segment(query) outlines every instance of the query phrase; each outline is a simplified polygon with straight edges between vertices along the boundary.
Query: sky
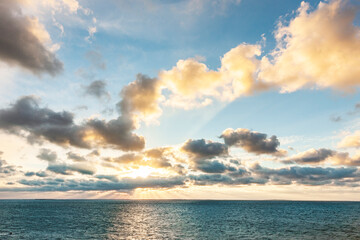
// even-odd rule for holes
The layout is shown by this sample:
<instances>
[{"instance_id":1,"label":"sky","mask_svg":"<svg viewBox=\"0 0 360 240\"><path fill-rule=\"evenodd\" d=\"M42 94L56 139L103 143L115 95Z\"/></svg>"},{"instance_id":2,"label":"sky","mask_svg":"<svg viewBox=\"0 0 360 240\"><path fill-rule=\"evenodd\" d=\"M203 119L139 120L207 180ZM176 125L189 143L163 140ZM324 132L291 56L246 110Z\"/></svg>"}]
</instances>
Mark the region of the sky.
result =
<instances>
[{"instance_id":1,"label":"sky","mask_svg":"<svg viewBox=\"0 0 360 240\"><path fill-rule=\"evenodd\" d=\"M360 75L360 2L355 0L303 1L269 0L110 0L106 1L56 0L1 0L0 5L0 193L0 199L56 198L63 199L174 199L305 200L360 200L360 99L359 95Z\"/></svg>"}]
</instances>

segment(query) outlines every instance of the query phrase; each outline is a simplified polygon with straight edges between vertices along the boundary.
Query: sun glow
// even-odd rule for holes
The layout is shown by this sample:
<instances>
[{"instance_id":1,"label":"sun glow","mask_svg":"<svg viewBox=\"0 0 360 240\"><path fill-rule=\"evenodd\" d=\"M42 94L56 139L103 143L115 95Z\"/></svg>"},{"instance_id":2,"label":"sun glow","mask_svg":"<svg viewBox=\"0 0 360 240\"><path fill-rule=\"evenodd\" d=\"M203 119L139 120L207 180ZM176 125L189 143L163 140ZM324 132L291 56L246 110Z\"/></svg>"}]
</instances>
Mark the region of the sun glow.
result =
<instances>
[{"instance_id":1,"label":"sun glow","mask_svg":"<svg viewBox=\"0 0 360 240\"><path fill-rule=\"evenodd\" d=\"M145 178L149 176L153 173L155 169L147 166L142 166L137 169L132 169L132 171L130 173L126 174L126 177L136 178L140 177Z\"/></svg>"}]
</instances>

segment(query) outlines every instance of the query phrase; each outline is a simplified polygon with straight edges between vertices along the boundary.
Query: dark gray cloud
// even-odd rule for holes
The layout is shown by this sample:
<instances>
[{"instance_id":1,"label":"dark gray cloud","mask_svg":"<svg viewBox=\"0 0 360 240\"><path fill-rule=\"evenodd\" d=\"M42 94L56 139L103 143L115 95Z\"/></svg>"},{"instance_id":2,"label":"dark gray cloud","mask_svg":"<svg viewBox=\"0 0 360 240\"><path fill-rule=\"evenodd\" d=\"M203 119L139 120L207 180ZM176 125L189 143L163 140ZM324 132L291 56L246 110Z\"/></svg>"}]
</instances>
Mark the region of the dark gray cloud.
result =
<instances>
[{"instance_id":1,"label":"dark gray cloud","mask_svg":"<svg viewBox=\"0 0 360 240\"><path fill-rule=\"evenodd\" d=\"M190 165L194 170L198 170L207 173L223 173L227 171L232 171L233 169L232 167L218 160L210 160L220 156L224 157L228 155L228 147L224 144L216 142L208 141L204 139L195 140L189 139L183 145L181 149L190 156Z\"/></svg>"},{"instance_id":2,"label":"dark gray cloud","mask_svg":"<svg viewBox=\"0 0 360 240\"><path fill-rule=\"evenodd\" d=\"M109 100L110 99L110 95L108 91L106 89L106 82L103 80L95 80L88 85L84 87L84 94L87 95L95 97L99 99L105 99Z\"/></svg>"},{"instance_id":3,"label":"dark gray cloud","mask_svg":"<svg viewBox=\"0 0 360 240\"><path fill-rule=\"evenodd\" d=\"M55 162L57 160L57 156L56 152L52 151L49 149L40 149L40 151L38 155L37 156L39 159L44 160L50 162Z\"/></svg>"},{"instance_id":4,"label":"dark gray cloud","mask_svg":"<svg viewBox=\"0 0 360 240\"><path fill-rule=\"evenodd\" d=\"M224 144L216 142L206 141L203 139L195 140L189 139L183 144L182 149L182 150L196 158L210 158L218 156L223 156L228 154L228 147Z\"/></svg>"},{"instance_id":5,"label":"dark gray cloud","mask_svg":"<svg viewBox=\"0 0 360 240\"><path fill-rule=\"evenodd\" d=\"M128 151L137 151L142 150L145 146L145 141L144 137L137 135L133 132L136 128L135 124L133 120L126 117L121 116L116 119L111 120L107 122L103 120L94 119L87 121L87 126L91 128L95 133L101 137L103 144L113 146L111 147L117 148L121 150Z\"/></svg>"},{"instance_id":6,"label":"dark gray cloud","mask_svg":"<svg viewBox=\"0 0 360 240\"><path fill-rule=\"evenodd\" d=\"M70 126L73 122L73 114L65 111L61 112L55 112L50 109L46 108L39 108L38 101L34 96L26 96L19 99L9 108L0 110L0 128L16 129L18 127L31 128L35 128L41 125L64 126Z\"/></svg>"},{"instance_id":7,"label":"dark gray cloud","mask_svg":"<svg viewBox=\"0 0 360 240\"><path fill-rule=\"evenodd\" d=\"M225 144L229 146L236 146L244 148L246 151L257 154L271 154L282 155L285 153L283 149L281 152L278 148L280 144L278 138L274 135L267 139L267 134L251 131L247 129L238 128L237 130L229 129L225 130L220 137L224 139Z\"/></svg>"},{"instance_id":8,"label":"dark gray cloud","mask_svg":"<svg viewBox=\"0 0 360 240\"><path fill-rule=\"evenodd\" d=\"M21 130L25 130L29 132L29 140L35 139L40 140L43 138L51 142L63 145L69 144L80 147L90 147L87 143L83 141L84 132L84 128L80 126L76 126L73 121L73 114L67 111L59 112L54 112L53 110L46 108L40 108L38 101L34 96L25 96L17 100L11 107L0 110L0 128L7 132L20 134Z\"/></svg>"},{"instance_id":9,"label":"dark gray cloud","mask_svg":"<svg viewBox=\"0 0 360 240\"><path fill-rule=\"evenodd\" d=\"M35 141L46 140L61 145L70 145L82 148L90 148L96 146L111 147L127 151L132 150L134 151L143 149L145 144L144 138L133 133L136 128L134 121L130 118L120 116L119 118L108 121L93 119L85 121L80 125L75 124L73 114L65 111L61 112L56 112L47 108L40 108L37 99L32 96L26 96L17 100L11 107L0 110L0 128L9 133L21 134L23 130L29 132L28 139L30 141L37 140ZM85 138L90 135L94 136L92 140Z\"/></svg>"},{"instance_id":10,"label":"dark gray cloud","mask_svg":"<svg viewBox=\"0 0 360 240\"><path fill-rule=\"evenodd\" d=\"M322 149L310 149L304 152L298 154L290 158L285 159L282 163L290 164L294 163L301 164L309 164L320 163L337 154L337 152L329 149L320 148Z\"/></svg>"},{"instance_id":11,"label":"dark gray cloud","mask_svg":"<svg viewBox=\"0 0 360 240\"><path fill-rule=\"evenodd\" d=\"M0 59L5 62L11 65L18 65L30 71L35 74L47 73L51 75L55 75L59 73L63 70L63 63L56 58L55 54L48 50L31 29L39 27L33 24L37 21L36 20L27 16L24 16L19 6L19 1L15 0L2 0L0 3Z\"/></svg>"},{"instance_id":12,"label":"dark gray cloud","mask_svg":"<svg viewBox=\"0 0 360 240\"><path fill-rule=\"evenodd\" d=\"M64 175L71 175L75 173L75 172L87 175L94 175L96 171L96 170L93 166L86 164L70 164L60 163L56 163L54 164L49 164L47 168L47 170L52 172Z\"/></svg>"}]
</instances>

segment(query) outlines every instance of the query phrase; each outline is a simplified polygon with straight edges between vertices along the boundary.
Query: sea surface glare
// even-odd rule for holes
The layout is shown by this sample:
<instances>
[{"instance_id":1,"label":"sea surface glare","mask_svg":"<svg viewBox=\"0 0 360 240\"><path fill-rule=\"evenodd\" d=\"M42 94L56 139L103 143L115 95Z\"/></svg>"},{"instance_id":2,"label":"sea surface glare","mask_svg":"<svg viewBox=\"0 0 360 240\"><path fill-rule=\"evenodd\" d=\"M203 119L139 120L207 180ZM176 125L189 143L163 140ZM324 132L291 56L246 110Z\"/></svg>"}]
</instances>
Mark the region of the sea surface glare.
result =
<instances>
[{"instance_id":1,"label":"sea surface glare","mask_svg":"<svg viewBox=\"0 0 360 240\"><path fill-rule=\"evenodd\" d=\"M0 239L313 239L360 239L360 202L308 202L286 201L185 201L143 200L135 201L101 200L0 200Z\"/></svg>"}]
</instances>

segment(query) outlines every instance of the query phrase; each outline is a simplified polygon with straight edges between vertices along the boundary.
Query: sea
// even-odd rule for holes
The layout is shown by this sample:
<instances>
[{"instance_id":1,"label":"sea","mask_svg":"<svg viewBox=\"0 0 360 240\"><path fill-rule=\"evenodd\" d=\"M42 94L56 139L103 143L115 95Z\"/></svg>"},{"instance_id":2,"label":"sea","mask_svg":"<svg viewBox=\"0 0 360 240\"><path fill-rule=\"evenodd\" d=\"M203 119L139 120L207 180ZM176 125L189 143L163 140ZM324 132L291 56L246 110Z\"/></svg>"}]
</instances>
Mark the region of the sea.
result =
<instances>
[{"instance_id":1,"label":"sea","mask_svg":"<svg viewBox=\"0 0 360 240\"><path fill-rule=\"evenodd\" d=\"M0 200L0 239L313 239L360 239L360 202L321 202L299 201L240 201L176 200Z\"/></svg>"}]
</instances>

